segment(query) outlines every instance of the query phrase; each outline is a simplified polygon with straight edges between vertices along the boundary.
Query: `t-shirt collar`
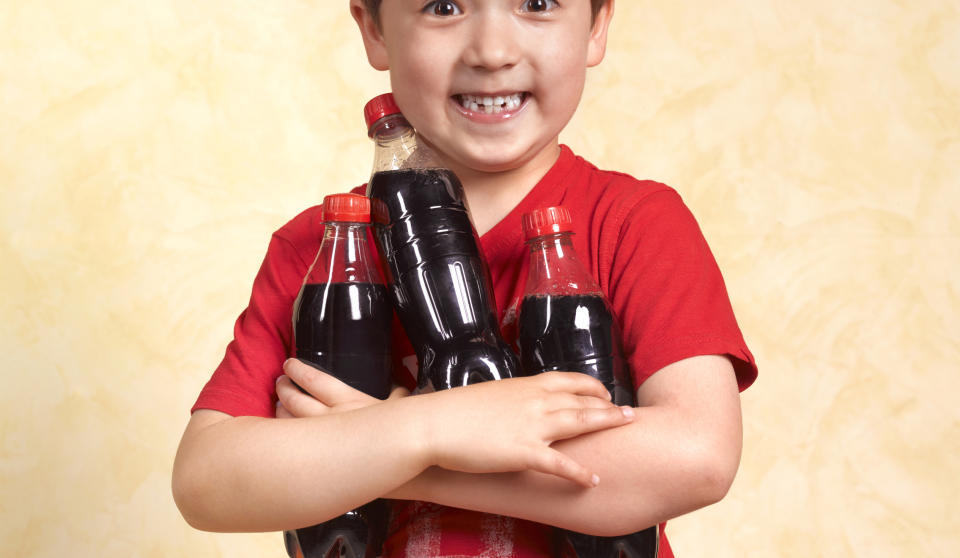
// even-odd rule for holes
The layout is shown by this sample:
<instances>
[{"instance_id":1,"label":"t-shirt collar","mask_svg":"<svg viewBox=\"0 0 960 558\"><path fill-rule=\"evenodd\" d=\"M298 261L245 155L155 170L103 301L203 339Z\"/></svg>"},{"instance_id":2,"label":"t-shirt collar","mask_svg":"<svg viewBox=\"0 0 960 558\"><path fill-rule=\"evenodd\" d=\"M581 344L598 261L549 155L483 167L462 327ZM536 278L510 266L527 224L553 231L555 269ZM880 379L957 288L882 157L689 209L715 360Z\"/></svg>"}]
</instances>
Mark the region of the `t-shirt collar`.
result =
<instances>
[{"instance_id":1,"label":"t-shirt collar","mask_svg":"<svg viewBox=\"0 0 960 558\"><path fill-rule=\"evenodd\" d=\"M481 244L485 253L489 255L501 253L511 246L518 247L523 246L523 237L521 225L521 219L523 214L540 207L547 207L559 204L564 197L568 174L573 168L576 161L576 157L568 146L561 144L560 155L554 164L527 195L502 219L492 228L481 237Z\"/></svg>"}]
</instances>

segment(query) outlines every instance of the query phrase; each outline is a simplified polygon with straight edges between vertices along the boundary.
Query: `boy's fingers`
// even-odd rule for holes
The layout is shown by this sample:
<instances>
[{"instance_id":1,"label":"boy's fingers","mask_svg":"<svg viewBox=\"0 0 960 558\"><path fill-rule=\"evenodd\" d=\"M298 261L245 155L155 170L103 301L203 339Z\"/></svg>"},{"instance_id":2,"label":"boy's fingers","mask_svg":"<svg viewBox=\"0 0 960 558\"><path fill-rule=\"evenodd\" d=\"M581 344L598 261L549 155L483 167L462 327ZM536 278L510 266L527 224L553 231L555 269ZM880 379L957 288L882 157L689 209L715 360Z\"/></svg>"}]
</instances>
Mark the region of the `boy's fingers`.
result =
<instances>
[{"instance_id":1,"label":"boy's fingers","mask_svg":"<svg viewBox=\"0 0 960 558\"><path fill-rule=\"evenodd\" d=\"M586 488L592 488L597 485L599 478L568 456L554 449L547 447L537 454L530 468L542 472L555 475L572 481Z\"/></svg>"},{"instance_id":2,"label":"boy's fingers","mask_svg":"<svg viewBox=\"0 0 960 558\"><path fill-rule=\"evenodd\" d=\"M610 400L610 394L602 383L598 380L586 374L575 372L550 371L537 375L543 378L548 388L557 391L565 391L580 395L597 397L603 399Z\"/></svg>"},{"instance_id":3,"label":"boy's fingers","mask_svg":"<svg viewBox=\"0 0 960 558\"><path fill-rule=\"evenodd\" d=\"M388 399L392 399L405 397L410 395L410 391L402 386L395 386L388 397Z\"/></svg>"},{"instance_id":4,"label":"boy's fingers","mask_svg":"<svg viewBox=\"0 0 960 558\"><path fill-rule=\"evenodd\" d=\"M303 390L312 395L316 395L319 390L319 385L323 380L322 376L330 376L314 367L294 358L290 358L285 361L283 365L284 373Z\"/></svg>"},{"instance_id":5,"label":"boy's fingers","mask_svg":"<svg viewBox=\"0 0 960 558\"><path fill-rule=\"evenodd\" d=\"M303 394L299 390L297 385L286 375L280 375L276 381L275 390L281 400L285 396L289 397L291 390Z\"/></svg>"},{"instance_id":6,"label":"boy's fingers","mask_svg":"<svg viewBox=\"0 0 960 558\"><path fill-rule=\"evenodd\" d=\"M566 409L586 408L595 409L608 409L616 407L611 401L592 396L577 395L561 392L552 394L548 407L550 411L554 411Z\"/></svg>"},{"instance_id":7,"label":"boy's fingers","mask_svg":"<svg viewBox=\"0 0 960 558\"><path fill-rule=\"evenodd\" d=\"M327 405L333 406L350 401L373 399L343 382L321 370L295 359L288 359L284 364L283 369L290 378L311 395Z\"/></svg>"},{"instance_id":8,"label":"boy's fingers","mask_svg":"<svg viewBox=\"0 0 960 558\"><path fill-rule=\"evenodd\" d=\"M296 418L283 406L282 402L278 402L276 409L276 418Z\"/></svg>"},{"instance_id":9,"label":"boy's fingers","mask_svg":"<svg viewBox=\"0 0 960 558\"><path fill-rule=\"evenodd\" d=\"M550 423L552 427L548 435L551 440L561 440L581 435L587 433L623 425L633 421L635 414L633 408L626 407L611 407L603 409L587 408L564 409L550 414Z\"/></svg>"},{"instance_id":10,"label":"boy's fingers","mask_svg":"<svg viewBox=\"0 0 960 558\"><path fill-rule=\"evenodd\" d=\"M275 390L278 396L278 400L282 402L286 401L290 401L296 398L303 398L314 399L307 393L289 377L285 375L281 375L276 382Z\"/></svg>"},{"instance_id":11,"label":"boy's fingers","mask_svg":"<svg viewBox=\"0 0 960 558\"><path fill-rule=\"evenodd\" d=\"M281 408L292 417L317 416L323 414L328 410L326 406L311 396L302 392L292 380L286 376L281 376L276 383L276 391L280 407L278 407L278 418Z\"/></svg>"}]
</instances>

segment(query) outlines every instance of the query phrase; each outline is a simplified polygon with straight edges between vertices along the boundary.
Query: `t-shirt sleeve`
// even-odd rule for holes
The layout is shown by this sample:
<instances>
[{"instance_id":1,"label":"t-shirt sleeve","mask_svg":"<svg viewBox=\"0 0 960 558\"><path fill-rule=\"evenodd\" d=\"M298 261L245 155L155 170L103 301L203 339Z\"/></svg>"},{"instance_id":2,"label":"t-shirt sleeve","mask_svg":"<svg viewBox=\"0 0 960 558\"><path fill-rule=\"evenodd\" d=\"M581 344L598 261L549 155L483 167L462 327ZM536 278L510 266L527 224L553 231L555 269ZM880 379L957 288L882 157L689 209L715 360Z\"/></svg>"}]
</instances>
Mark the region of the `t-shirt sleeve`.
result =
<instances>
[{"instance_id":1,"label":"t-shirt sleeve","mask_svg":"<svg viewBox=\"0 0 960 558\"><path fill-rule=\"evenodd\" d=\"M234 338L228 345L224 358L201 392L191 412L201 409L213 409L235 416L275 417L275 381L282 373L282 364L289 355L292 344L292 307L308 266L292 244L277 234L273 234L265 258L255 279L249 304L236 321L234 329Z\"/></svg>"},{"instance_id":2,"label":"t-shirt sleeve","mask_svg":"<svg viewBox=\"0 0 960 558\"><path fill-rule=\"evenodd\" d=\"M736 321L719 268L693 216L674 190L666 189L646 195L634 204L624 206L625 214L612 252L610 284L611 303L623 326L624 349L632 370L635 388L665 365L693 356L715 354L728 356L733 364L740 389L746 389L757 377L757 368Z\"/></svg>"}]
</instances>

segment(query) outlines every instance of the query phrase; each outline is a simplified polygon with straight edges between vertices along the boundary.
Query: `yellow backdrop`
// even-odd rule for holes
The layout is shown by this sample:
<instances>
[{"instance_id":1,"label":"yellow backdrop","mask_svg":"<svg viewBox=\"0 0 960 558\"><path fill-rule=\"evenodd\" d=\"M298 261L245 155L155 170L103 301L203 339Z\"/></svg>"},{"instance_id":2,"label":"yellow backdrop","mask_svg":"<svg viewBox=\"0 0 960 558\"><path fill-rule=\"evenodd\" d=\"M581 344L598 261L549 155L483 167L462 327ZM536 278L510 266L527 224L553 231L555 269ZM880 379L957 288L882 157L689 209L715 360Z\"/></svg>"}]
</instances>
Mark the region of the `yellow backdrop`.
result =
<instances>
[{"instance_id":1,"label":"yellow backdrop","mask_svg":"<svg viewBox=\"0 0 960 558\"><path fill-rule=\"evenodd\" d=\"M562 139L596 164L673 184L696 213L723 269L741 326L762 367L759 382L743 395L746 432L742 470L726 501L670 524L678 556L960 556L960 411L956 402L960 359L960 14L955 0L619 1L607 60L591 74L582 107ZM181 520L169 492L171 461L191 403L222 355L272 231L303 208L366 179L372 154L361 120L362 102L387 88L386 77L368 68L345 1L3 0L0 4L0 409L0 555L14 557L282 557L280 535L216 535L194 531Z\"/></svg>"}]
</instances>

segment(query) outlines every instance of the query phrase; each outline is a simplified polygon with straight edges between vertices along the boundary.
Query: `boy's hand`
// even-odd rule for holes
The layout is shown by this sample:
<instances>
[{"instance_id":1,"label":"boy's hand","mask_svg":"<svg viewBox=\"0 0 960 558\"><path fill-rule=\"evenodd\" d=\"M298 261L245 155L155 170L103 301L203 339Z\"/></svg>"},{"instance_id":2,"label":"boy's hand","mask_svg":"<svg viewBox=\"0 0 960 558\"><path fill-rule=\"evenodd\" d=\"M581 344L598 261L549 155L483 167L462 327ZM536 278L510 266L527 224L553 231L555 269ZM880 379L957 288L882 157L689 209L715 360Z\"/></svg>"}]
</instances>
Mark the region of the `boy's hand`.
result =
<instances>
[{"instance_id":1,"label":"boy's hand","mask_svg":"<svg viewBox=\"0 0 960 558\"><path fill-rule=\"evenodd\" d=\"M290 418L318 416L330 413L342 412L368 406L380 402L377 398L372 397L317 369L296 359L290 358L283 364L284 374L277 379L276 388L278 399L276 414L277 418ZM390 399L409 395L409 391L401 387L395 387L390 395ZM297 386L301 387L304 391L299 390Z\"/></svg>"},{"instance_id":2,"label":"boy's hand","mask_svg":"<svg viewBox=\"0 0 960 558\"><path fill-rule=\"evenodd\" d=\"M447 469L473 473L486 473L533 470L560 476L587 487L596 486L600 479L568 456L550 447L553 442L627 424L634 419L634 410L628 407L620 408L610 402L608 393L600 382L584 374L568 372L549 372L534 376L487 382L419 396L431 399L424 426L424 433L433 464Z\"/></svg>"}]
</instances>

